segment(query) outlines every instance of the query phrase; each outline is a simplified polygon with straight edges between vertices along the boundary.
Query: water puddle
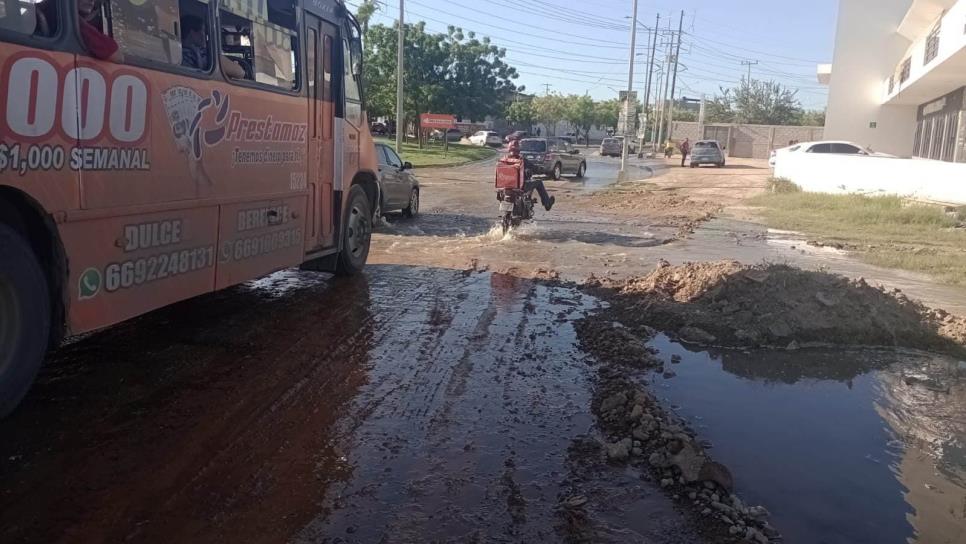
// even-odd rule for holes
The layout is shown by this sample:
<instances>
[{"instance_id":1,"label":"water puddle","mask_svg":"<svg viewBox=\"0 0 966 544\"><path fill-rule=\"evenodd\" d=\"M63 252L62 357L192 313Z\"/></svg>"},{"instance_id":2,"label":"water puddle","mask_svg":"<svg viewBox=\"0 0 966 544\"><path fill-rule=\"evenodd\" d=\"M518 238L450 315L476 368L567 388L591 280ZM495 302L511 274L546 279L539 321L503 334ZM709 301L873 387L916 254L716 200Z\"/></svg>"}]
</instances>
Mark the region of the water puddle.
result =
<instances>
[{"instance_id":1,"label":"water puddle","mask_svg":"<svg viewBox=\"0 0 966 544\"><path fill-rule=\"evenodd\" d=\"M653 375L653 388L674 410L691 423L701 438L711 441L715 458L732 468L737 480L738 492L750 502L767 506L789 542L818 543L949 543L966 541L966 363L926 353L877 350L774 352L693 352L661 335L653 343L671 373ZM671 362L672 354L681 357L679 365Z\"/></svg>"}]
</instances>

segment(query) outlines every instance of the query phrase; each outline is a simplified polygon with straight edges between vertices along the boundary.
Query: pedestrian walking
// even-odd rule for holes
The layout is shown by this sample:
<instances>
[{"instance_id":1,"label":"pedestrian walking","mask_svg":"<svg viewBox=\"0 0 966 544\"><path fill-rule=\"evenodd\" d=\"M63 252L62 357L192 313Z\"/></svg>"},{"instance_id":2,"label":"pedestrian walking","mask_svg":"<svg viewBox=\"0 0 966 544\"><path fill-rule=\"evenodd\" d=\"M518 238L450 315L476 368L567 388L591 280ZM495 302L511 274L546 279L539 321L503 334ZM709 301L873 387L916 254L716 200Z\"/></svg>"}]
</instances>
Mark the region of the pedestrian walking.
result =
<instances>
[{"instance_id":1,"label":"pedestrian walking","mask_svg":"<svg viewBox=\"0 0 966 544\"><path fill-rule=\"evenodd\" d=\"M684 167L687 158L690 154L691 146L688 138L685 138L683 142L681 143L680 148L682 155L681 163L681 167Z\"/></svg>"},{"instance_id":2,"label":"pedestrian walking","mask_svg":"<svg viewBox=\"0 0 966 544\"><path fill-rule=\"evenodd\" d=\"M664 149L665 158L670 159L673 154L674 146L673 142L670 139L666 141Z\"/></svg>"},{"instance_id":3,"label":"pedestrian walking","mask_svg":"<svg viewBox=\"0 0 966 544\"><path fill-rule=\"evenodd\" d=\"M536 136L539 137L541 136L541 127L537 127L536 132Z\"/></svg>"}]
</instances>

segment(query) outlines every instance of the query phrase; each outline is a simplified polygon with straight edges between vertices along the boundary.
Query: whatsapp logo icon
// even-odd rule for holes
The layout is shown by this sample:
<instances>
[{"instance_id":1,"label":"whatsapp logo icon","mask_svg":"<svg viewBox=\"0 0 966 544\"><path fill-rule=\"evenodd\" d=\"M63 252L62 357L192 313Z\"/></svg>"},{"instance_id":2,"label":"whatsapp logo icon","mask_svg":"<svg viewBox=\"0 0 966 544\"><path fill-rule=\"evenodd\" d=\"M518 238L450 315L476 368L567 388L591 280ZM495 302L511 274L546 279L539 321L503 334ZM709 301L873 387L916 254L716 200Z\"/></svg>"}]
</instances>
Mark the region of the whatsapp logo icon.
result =
<instances>
[{"instance_id":1,"label":"whatsapp logo icon","mask_svg":"<svg viewBox=\"0 0 966 544\"><path fill-rule=\"evenodd\" d=\"M78 288L78 299L83 300L93 298L99 293L102 283L102 277L100 271L94 268L89 268L80 276Z\"/></svg>"}]
</instances>

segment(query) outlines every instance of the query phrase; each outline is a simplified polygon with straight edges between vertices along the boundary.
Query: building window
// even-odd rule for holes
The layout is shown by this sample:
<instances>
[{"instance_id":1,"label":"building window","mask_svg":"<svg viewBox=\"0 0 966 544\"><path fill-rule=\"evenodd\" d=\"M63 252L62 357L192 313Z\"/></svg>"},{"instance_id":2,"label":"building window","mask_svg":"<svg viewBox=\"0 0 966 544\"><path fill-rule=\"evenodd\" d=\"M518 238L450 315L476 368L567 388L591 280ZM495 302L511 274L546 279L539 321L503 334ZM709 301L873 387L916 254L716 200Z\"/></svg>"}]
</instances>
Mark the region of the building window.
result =
<instances>
[{"instance_id":1,"label":"building window","mask_svg":"<svg viewBox=\"0 0 966 544\"><path fill-rule=\"evenodd\" d=\"M900 83L903 83L909 79L911 74L911 58L907 58L909 59L904 60L900 66L899 73L899 79Z\"/></svg>"},{"instance_id":2,"label":"building window","mask_svg":"<svg viewBox=\"0 0 966 544\"><path fill-rule=\"evenodd\" d=\"M925 45L924 64L928 64L937 57L939 46L941 24L941 20L936 24L927 37Z\"/></svg>"}]
</instances>

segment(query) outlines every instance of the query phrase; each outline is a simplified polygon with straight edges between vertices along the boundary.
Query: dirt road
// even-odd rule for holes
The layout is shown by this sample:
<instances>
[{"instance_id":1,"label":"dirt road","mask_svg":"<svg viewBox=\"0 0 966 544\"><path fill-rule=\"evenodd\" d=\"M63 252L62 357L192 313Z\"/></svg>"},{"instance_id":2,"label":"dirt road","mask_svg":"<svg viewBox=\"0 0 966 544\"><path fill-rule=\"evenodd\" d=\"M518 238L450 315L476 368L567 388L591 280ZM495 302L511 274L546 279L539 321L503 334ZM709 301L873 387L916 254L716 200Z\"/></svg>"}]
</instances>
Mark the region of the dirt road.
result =
<instances>
[{"instance_id":1,"label":"dirt road","mask_svg":"<svg viewBox=\"0 0 966 544\"><path fill-rule=\"evenodd\" d=\"M593 318L607 304L577 285L547 279L625 278L647 274L662 258L674 263L732 257L753 264L765 259L834 270L900 285L911 296L965 309L962 293L930 283L929 279L856 264L844 254L800 246L793 234L774 233L739 220L741 195L763 190L769 172L756 163L737 162L725 169L679 170L651 160L632 165L638 178L615 187L617 160L590 158L588 179L548 182L559 200L553 211L506 237L497 232L490 164L421 171L423 215L413 220L392 217L378 229L366 274L348 281L294 270L174 306L72 342L53 355L22 408L0 426L0 542L733 542L775 535L764 514L738 497L769 507L787 542L861 542L854 535L873 534L872 541L956 541L961 516L947 505L962 495L966 468L956 453L966 448L966 425L955 422L966 410L966 369L953 360L830 351L815 370L813 353L720 352L678 343L642 317L627 325ZM831 391L858 416L834 415L843 426L817 424L802 415ZM803 478L774 455L803 460L849 458L822 478ZM734 490L721 472L708 487L686 480L695 459L711 467L711 456L734 469ZM866 441L803 455L812 446L842 439L836 430ZM786 499L801 488L812 494L800 510ZM641 357L637 368L607 359L616 353ZM749 426L747 406L770 406ZM862 384L896 383L885 396ZM830 511L821 500L834 487L837 509ZM854 527L862 523L889 529L885 536ZM590 322L598 341L577 338ZM788 424L805 431L798 437L781 435ZM775 399L776 380L788 390Z\"/></svg>"}]
</instances>

